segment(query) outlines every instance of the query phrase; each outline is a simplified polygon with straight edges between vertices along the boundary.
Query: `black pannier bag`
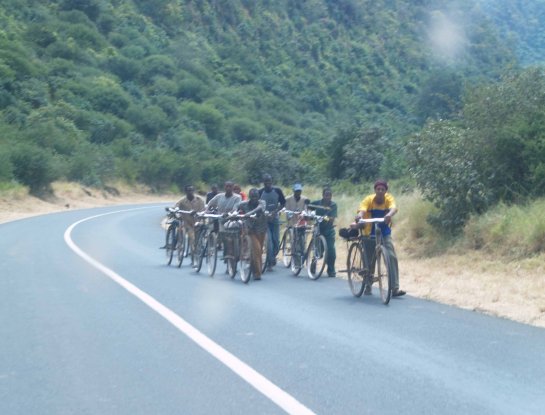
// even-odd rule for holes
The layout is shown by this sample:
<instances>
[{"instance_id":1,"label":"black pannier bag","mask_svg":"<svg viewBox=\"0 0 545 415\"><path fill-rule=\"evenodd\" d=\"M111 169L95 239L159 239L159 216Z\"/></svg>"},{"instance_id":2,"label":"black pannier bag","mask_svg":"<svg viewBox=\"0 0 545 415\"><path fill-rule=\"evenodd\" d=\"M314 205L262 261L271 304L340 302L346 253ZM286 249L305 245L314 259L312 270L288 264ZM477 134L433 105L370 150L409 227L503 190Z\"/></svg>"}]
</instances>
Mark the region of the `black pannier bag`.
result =
<instances>
[{"instance_id":1,"label":"black pannier bag","mask_svg":"<svg viewBox=\"0 0 545 415\"><path fill-rule=\"evenodd\" d=\"M345 239L352 239L358 237L359 233L358 229L350 228L342 228L340 229L339 230L339 236Z\"/></svg>"}]
</instances>

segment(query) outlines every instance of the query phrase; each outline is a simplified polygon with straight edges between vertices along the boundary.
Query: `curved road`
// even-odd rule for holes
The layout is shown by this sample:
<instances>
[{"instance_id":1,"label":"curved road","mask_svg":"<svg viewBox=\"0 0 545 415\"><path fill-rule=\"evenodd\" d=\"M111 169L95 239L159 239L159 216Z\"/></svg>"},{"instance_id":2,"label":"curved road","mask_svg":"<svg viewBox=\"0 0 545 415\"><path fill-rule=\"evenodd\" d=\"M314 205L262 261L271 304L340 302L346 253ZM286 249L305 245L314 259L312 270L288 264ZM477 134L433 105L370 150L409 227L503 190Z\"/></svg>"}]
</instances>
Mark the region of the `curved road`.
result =
<instances>
[{"instance_id":1,"label":"curved road","mask_svg":"<svg viewBox=\"0 0 545 415\"><path fill-rule=\"evenodd\" d=\"M193 272L186 263L180 268L164 266L163 232L159 225L164 213L163 207L149 205L73 211L0 224L0 414L279 414L283 413L358 414L542 414L545 403L545 330L413 298L393 299L386 308L376 296L354 299L345 280L296 278L279 266L261 280L245 285L226 276L220 263L215 278Z\"/></svg>"}]
</instances>

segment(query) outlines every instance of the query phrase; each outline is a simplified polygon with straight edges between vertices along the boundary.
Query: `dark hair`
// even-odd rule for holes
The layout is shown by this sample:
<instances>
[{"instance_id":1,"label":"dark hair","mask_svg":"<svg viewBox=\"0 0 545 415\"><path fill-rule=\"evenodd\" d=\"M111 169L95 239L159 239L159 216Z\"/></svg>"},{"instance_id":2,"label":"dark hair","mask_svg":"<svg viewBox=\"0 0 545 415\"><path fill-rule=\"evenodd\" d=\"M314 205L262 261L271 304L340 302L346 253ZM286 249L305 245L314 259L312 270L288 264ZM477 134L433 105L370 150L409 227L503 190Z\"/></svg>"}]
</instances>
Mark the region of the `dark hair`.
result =
<instances>
[{"instance_id":1,"label":"dark hair","mask_svg":"<svg viewBox=\"0 0 545 415\"><path fill-rule=\"evenodd\" d=\"M322 195L323 195L327 192L333 193L332 192L332 191L331 187L327 186L325 187L324 187L322 191Z\"/></svg>"},{"instance_id":2,"label":"dark hair","mask_svg":"<svg viewBox=\"0 0 545 415\"><path fill-rule=\"evenodd\" d=\"M378 179L374 184L374 188L375 190L377 186L381 186L385 187L386 190L388 190L388 185L387 181L382 179Z\"/></svg>"},{"instance_id":3,"label":"dark hair","mask_svg":"<svg viewBox=\"0 0 545 415\"><path fill-rule=\"evenodd\" d=\"M187 192L190 188L194 188L195 187L191 184L187 184L186 186L185 184L184 190Z\"/></svg>"}]
</instances>

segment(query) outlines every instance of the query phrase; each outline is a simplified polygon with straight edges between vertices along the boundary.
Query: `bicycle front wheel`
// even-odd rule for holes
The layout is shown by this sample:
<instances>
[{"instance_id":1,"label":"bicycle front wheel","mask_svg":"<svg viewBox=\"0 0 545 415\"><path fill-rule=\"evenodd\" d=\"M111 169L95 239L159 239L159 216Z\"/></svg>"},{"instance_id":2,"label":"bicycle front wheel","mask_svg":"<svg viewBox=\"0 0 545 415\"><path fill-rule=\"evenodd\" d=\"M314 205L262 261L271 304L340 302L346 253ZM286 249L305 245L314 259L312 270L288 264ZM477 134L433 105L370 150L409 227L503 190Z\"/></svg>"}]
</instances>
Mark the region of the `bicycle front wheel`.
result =
<instances>
[{"instance_id":1,"label":"bicycle front wheel","mask_svg":"<svg viewBox=\"0 0 545 415\"><path fill-rule=\"evenodd\" d=\"M241 242L240 269L240 278L244 283L248 283L251 277L252 272L251 263L251 237L247 235L242 238Z\"/></svg>"},{"instance_id":2,"label":"bicycle front wheel","mask_svg":"<svg viewBox=\"0 0 545 415\"><path fill-rule=\"evenodd\" d=\"M364 290L366 269L364 259L364 254L358 242L356 242L351 244L348 254L347 261L348 282L352 293L355 297L360 297Z\"/></svg>"},{"instance_id":3,"label":"bicycle front wheel","mask_svg":"<svg viewBox=\"0 0 545 415\"><path fill-rule=\"evenodd\" d=\"M183 262L185 254L186 246L186 233L183 229L183 228L179 230L178 234L176 250L177 256L177 266L180 268Z\"/></svg>"},{"instance_id":4,"label":"bicycle front wheel","mask_svg":"<svg viewBox=\"0 0 545 415\"><path fill-rule=\"evenodd\" d=\"M194 264L196 272L200 272L207 250L207 239L206 234L204 231L199 234L196 245L196 251L193 256L194 260Z\"/></svg>"},{"instance_id":5,"label":"bicycle front wheel","mask_svg":"<svg viewBox=\"0 0 545 415\"><path fill-rule=\"evenodd\" d=\"M262 254L262 273L264 273L271 264L269 262L269 257L271 254L273 248L272 245L272 239L269 231L267 231L264 240Z\"/></svg>"},{"instance_id":6,"label":"bicycle front wheel","mask_svg":"<svg viewBox=\"0 0 545 415\"><path fill-rule=\"evenodd\" d=\"M322 274L326 264L327 258L327 243L325 238L322 234L316 237L311 239L309 246L307 250L307 271L309 278L313 280L317 280Z\"/></svg>"},{"instance_id":7,"label":"bicycle front wheel","mask_svg":"<svg viewBox=\"0 0 545 415\"><path fill-rule=\"evenodd\" d=\"M166 242L165 246L167 261L167 265L170 265L172 263L173 257L174 252L176 244L176 229L174 225L170 225L168 229L167 228L166 238Z\"/></svg>"},{"instance_id":8,"label":"bicycle front wheel","mask_svg":"<svg viewBox=\"0 0 545 415\"><path fill-rule=\"evenodd\" d=\"M378 281L381 299L386 306L390 300L392 292L390 266L389 255L382 246L377 248L376 255L376 277Z\"/></svg>"},{"instance_id":9,"label":"bicycle front wheel","mask_svg":"<svg viewBox=\"0 0 545 415\"><path fill-rule=\"evenodd\" d=\"M213 277L215 273L217 261L217 235L215 232L211 232L208 236L207 247L207 256L206 254L208 274L211 277Z\"/></svg>"},{"instance_id":10,"label":"bicycle front wheel","mask_svg":"<svg viewBox=\"0 0 545 415\"><path fill-rule=\"evenodd\" d=\"M291 271L294 276L298 276L302 268L304 261L304 232L299 229L295 228L292 233L293 237L292 242L292 255L290 267Z\"/></svg>"},{"instance_id":11,"label":"bicycle front wheel","mask_svg":"<svg viewBox=\"0 0 545 415\"><path fill-rule=\"evenodd\" d=\"M282 248L282 261L286 268L290 267L292 259L292 254L293 250L292 246L293 236L292 230L289 228L285 230L281 244Z\"/></svg>"},{"instance_id":12,"label":"bicycle front wheel","mask_svg":"<svg viewBox=\"0 0 545 415\"><path fill-rule=\"evenodd\" d=\"M236 274L237 268L237 262L235 258L228 258L227 261L227 271L230 278L234 278Z\"/></svg>"}]
</instances>

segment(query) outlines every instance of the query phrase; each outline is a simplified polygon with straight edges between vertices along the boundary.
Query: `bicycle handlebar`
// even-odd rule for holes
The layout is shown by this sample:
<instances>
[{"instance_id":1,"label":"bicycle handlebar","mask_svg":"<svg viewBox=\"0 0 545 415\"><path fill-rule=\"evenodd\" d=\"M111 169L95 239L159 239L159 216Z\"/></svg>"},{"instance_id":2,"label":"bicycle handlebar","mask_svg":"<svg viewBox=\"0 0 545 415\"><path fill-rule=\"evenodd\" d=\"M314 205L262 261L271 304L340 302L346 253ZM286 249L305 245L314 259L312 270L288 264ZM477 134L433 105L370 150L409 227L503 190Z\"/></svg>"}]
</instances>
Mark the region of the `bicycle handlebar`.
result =
<instances>
[{"instance_id":1,"label":"bicycle handlebar","mask_svg":"<svg viewBox=\"0 0 545 415\"><path fill-rule=\"evenodd\" d=\"M292 215L299 215L303 217L303 219L310 220L316 220L317 222L328 221L330 220L330 217L326 216L318 215L313 211L304 210L300 211L292 211L284 208L278 213L282 212L286 213L288 216Z\"/></svg>"},{"instance_id":2,"label":"bicycle handlebar","mask_svg":"<svg viewBox=\"0 0 545 415\"><path fill-rule=\"evenodd\" d=\"M331 207L319 205L307 204L306 206L307 208L322 209L327 210L331 210Z\"/></svg>"},{"instance_id":3,"label":"bicycle handlebar","mask_svg":"<svg viewBox=\"0 0 545 415\"><path fill-rule=\"evenodd\" d=\"M182 210L177 207L165 207L165 209L168 213L177 214L192 214L193 212L194 211L190 211Z\"/></svg>"},{"instance_id":4,"label":"bicycle handlebar","mask_svg":"<svg viewBox=\"0 0 545 415\"><path fill-rule=\"evenodd\" d=\"M208 218L212 218L217 219L221 218L224 216L221 214L215 214L204 212L197 212L196 215L200 217Z\"/></svg>"},{"instance_id":5,"label":"bicycle handlebar","mask_svg":"<svg viewBox=\"0 0 545 415\"><path fill-rule=\"evenodd\" d=\"M358 220L358 223L379 223L384 222L384 218L368 218L364 219L362 218Z\"/></svg>"}]
</instances>

